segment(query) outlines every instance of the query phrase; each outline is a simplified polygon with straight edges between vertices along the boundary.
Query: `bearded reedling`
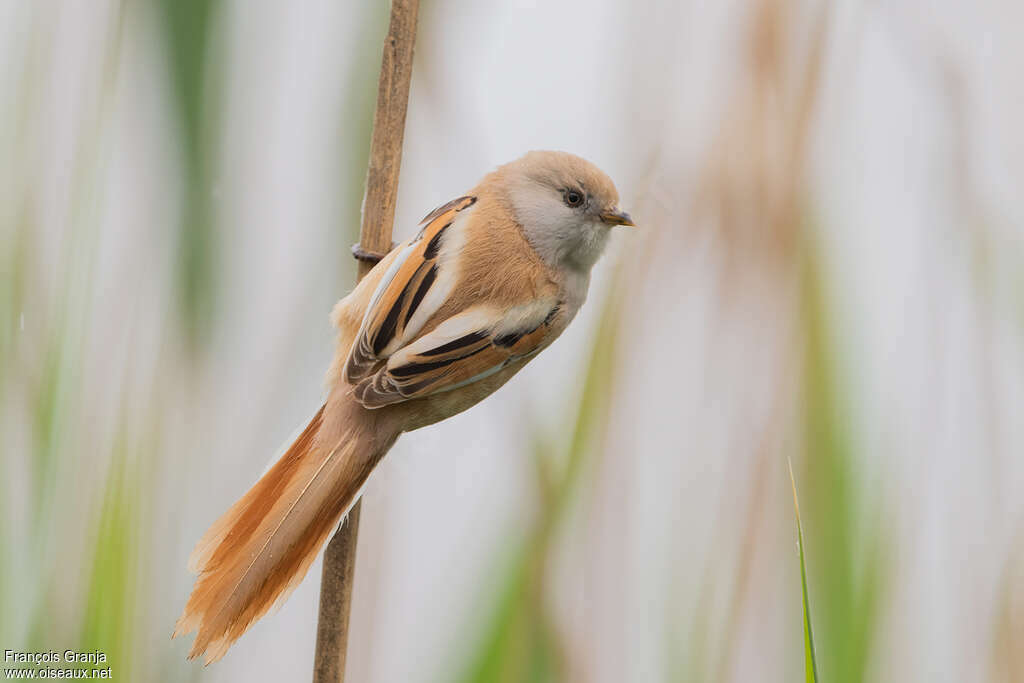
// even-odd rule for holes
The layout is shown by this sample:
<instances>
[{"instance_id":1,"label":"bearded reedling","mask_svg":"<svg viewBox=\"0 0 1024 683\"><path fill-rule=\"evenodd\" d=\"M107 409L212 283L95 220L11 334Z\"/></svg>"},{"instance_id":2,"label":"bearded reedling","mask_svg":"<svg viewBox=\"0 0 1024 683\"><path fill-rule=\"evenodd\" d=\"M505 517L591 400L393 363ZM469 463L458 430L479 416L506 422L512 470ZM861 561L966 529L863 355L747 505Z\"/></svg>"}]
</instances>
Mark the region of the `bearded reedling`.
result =
<instances>
[{"instance_id":1,"label":"bearded reedling","mask_svg":"<svg viewBox=\"0 0 1024 683\"><path fill-rule=\"evenodd\" d=\"M535 151L488 174L471 192L430 212L416 236L396 246L335 308L331 317L339 332L335 360L328 375L328 398L284 456L205 533L190 557L189 568L199 575L173 636L198 631L189 658L204 655L207 664L222 657L233 642L276 603L283 602L302 579L330 533L356 501L367 478L401 433L429 425L468 409L500 387L567 327L586 298L591 269L605 248L612 226L635 224L619 207L616 187L603 172L585 160L565 152Z\"/></svg>"}]
</instances>

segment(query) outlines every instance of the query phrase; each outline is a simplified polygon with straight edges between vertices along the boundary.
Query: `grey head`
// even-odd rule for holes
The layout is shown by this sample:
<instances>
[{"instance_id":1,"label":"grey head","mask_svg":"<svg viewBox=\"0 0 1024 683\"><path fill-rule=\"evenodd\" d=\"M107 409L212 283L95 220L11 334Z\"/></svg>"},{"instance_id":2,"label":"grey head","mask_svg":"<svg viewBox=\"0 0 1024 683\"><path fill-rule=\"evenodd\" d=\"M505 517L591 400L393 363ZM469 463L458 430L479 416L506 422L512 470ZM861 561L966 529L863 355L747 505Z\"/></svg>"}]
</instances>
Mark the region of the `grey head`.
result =
<instances>
[{"instance_id":1,"label":"grey head","mask_svg":"<svg viewBox=\"0 0 1024 683\"><path fill-rule=\"evenodd\" d=\"M499 168L495 175L506 193L508 202L528 241L545 261L555 267L588 272L603 252L611 229L617 225L634 226L630 216L619 208L618 191L610 178L593 164L573 154L557 151L531 151L521 158Z\"/></svg>"}]
</instances>

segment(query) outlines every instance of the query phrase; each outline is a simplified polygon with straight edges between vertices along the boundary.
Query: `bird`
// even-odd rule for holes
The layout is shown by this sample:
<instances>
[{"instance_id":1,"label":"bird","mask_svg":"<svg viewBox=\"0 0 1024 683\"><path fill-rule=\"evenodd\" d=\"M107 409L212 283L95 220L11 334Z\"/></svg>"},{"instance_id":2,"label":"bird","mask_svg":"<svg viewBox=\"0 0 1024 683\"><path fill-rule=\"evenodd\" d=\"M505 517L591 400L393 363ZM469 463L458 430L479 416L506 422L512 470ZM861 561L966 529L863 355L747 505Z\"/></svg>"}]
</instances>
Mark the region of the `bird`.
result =
<instances>
[{"instance_id":1,"label":"bird","mask_svg":"<svg viewBox=\"0 0 1024 683\"><path fill-rule=\"evenodd\" d=\"M358 498L370 474L402 433L428 426L466 410L498 389L565 330L586 300L592 266L599 259L615 226L636 226L620 207L617 187L602 170L577 155L558 151L533 151L488 173L471 191L429 212L413 237L395 246L334 308L330 318L337 330L336 354L327 374L326 400L281 458L202 536L189 558L189 569L198 575L172 637L196 632L188 658L204 657L206 664L218 660L253 623L285 599L302 580L322 546Z\"/></svg>"}]
</instances>

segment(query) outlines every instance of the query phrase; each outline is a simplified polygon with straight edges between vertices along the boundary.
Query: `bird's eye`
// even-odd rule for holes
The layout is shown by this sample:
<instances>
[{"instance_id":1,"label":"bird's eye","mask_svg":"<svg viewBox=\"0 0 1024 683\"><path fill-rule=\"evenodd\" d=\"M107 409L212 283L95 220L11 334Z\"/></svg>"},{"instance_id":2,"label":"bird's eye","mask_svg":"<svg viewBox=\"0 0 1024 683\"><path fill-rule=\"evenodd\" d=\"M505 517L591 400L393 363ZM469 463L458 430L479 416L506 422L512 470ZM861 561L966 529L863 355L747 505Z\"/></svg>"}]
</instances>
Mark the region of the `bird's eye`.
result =
<instances>
[{"instance_id":1,"label":"bird's eye","mask_svg":"<svg viewBox=\"0 0 1024 683\"><path fill-rule=\"evenodd\" d=\"M564 200L567 205L571 207L578 207L584 202L584 196L581 192L574 190L567 190L564 195Z\"/></svg>"}]
</instances>

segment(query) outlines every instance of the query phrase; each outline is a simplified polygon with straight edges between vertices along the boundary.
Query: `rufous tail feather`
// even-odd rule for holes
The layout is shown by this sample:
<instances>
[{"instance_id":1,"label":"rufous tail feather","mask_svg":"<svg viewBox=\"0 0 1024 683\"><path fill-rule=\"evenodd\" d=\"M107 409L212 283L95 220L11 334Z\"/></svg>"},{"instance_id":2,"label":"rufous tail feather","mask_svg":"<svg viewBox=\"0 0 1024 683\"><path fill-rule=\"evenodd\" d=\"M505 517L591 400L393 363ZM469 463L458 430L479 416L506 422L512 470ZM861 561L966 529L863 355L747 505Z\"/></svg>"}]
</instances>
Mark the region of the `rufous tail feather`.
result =
<instances>
[{"instance_id":1,"label":"rufous tail feather","mask_svg":"<svg viewBox=\"0 0 1024 683\"><path fill-rule=\"evenodd\" d=\"M206 532L189 558L189 569L199 575L172 637L198 631L188 658L204 655L207 664L220 659L234 641L271 608L284 601L303 578L334 527L353 504L371 471L398 435L375 434L360 426L360 419L346 420L342 429L323 429L325 408L321 408L282 458Z\"/></svg>"}]
</instances>

